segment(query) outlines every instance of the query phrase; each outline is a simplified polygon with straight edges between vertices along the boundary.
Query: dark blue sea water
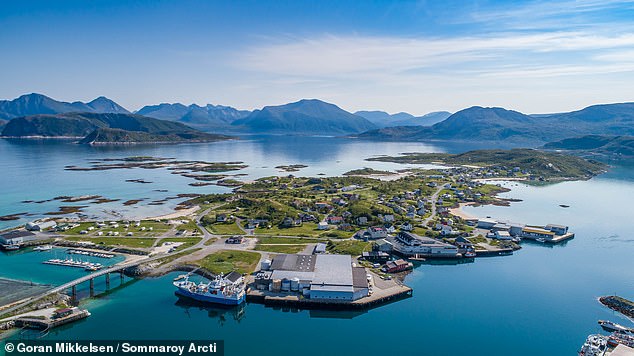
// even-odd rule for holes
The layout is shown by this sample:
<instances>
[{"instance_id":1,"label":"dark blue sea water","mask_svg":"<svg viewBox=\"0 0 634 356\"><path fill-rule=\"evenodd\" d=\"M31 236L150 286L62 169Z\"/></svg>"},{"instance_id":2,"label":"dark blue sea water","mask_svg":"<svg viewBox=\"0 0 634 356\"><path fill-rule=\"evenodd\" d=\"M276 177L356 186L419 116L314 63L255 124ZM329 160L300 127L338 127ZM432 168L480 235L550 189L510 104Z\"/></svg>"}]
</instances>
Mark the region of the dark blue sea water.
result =
<instances>
[{"instance_id":1,"label":"dark blue sea water","mask_svg":"<svg viewBox=\"0 0 634 356\"><path fill-rule=\"evenodd\" d=\"M512 190L506 196L523 200L508 207L491 206L465 209L471 214L534 224L556 223L569 225L576 234L576 238L558 246L526 243L514 256L479 258L473 263L428 263L417 266L404 282L414 288L414 297L364 312L351 313L284 310L250 304L238 309L203 308L180 304L171 285L174 274L155 279L127 280L124 285L99 298L83 302L93 315L88 319L53 331L48 337L55 339L133 338L156 339L225 339L227 355L274 355L296 353L307 355L339 354L502 355L574 355L589 333L599 332L597 319L609 319L629 326L633 323L596 302L599 296L615 293L634 300L634 213L631 200L634 195L634 167L620 164L609 173L585 182L569 182L543 186L506 183ZM0 156L18 175L2 175L2 186L10 186L9 194L2 196L2 212L15 212L5 206L22 200L66 194L89 194L86 190L93 189L103 195L130 198L138 194L135 189L145 189L142 194L151 194L151 189L126 182L123 176L152 180L157 187L175 192L218 189L188 187L186 179L166 172L143 170L96 172L68 172L61 169L64 165L85 163L86 158L140 155L150 155L214 161L243 160L252 166L245 171L252 177L280 173L272 167L281 164L303 163L311 166L296 174L311 175L323 172L330 175L365 166L384 169L397 169L398 165L364 162L363 159L374 155L416 151L460 151L476 147L406 143L375 143L327 138L254 138L238 142L201 145L154 146L110 149L73 146L65 144L0 142ZM45 186L26 183L27 176L51 177ZM15 256L0 255L0 264L11 264ZM0 276L18 278L23 276L5 272L0 267ZM33 269L33 276L48 273Z\"/></svg>"}]
</instances>

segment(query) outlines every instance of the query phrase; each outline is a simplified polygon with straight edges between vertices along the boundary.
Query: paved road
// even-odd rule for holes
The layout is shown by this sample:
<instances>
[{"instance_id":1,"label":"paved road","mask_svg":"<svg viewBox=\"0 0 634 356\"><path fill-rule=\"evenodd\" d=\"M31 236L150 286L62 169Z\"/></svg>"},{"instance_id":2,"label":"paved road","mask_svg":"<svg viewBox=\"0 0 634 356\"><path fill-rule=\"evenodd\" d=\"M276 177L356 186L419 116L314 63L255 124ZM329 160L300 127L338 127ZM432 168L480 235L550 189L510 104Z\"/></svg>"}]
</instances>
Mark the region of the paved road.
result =
<instances>
[{"instance_id":1,"label":"paved road","mask_svg":"<svg viewBox=\"0 0 634 356\"><path fill-rule=\"evenodd\" d=\"M432 206L431 209L431 215L423 221L423 225L426 227L429 221L431 221L437 214L437 210L436 203L438 199L440 192L445 188L442 186L438 188L434 194L430 197Z\"/></svg>"}]
</instances>

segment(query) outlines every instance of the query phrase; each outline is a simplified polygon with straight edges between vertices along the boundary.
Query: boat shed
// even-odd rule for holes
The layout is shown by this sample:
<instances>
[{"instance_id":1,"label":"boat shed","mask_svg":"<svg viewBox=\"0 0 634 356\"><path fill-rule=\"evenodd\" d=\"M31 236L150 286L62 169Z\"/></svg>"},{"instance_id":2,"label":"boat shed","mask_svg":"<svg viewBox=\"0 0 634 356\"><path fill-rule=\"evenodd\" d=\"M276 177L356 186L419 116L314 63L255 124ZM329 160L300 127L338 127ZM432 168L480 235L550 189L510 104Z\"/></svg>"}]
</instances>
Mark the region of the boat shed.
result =
<instances>
[{"instance_id":1,"label":"boat shed","mask_svg":"<svg viewBox=\"0 0 634 356\"><path fill-rule=\"evenodd\" d=\"M1 234L0 237L0 244L5 245L20 245L25 242L30 241L35 239L35 234L29 231L21 230L14 230L9 232Z\"/></svg>"},{"instance_id":2,"label":"boat shed","mask_svg":"<svg viewBox=\"0 0 634 356\"><path fill-rule=\"evenodd\" d=\"M49 221L38 221L28 222L25 226L26 229L30 231L42 231L47 229L54 228L57 226L56 222L52 220L47 220Z\"/></svg>"}]
</instances>

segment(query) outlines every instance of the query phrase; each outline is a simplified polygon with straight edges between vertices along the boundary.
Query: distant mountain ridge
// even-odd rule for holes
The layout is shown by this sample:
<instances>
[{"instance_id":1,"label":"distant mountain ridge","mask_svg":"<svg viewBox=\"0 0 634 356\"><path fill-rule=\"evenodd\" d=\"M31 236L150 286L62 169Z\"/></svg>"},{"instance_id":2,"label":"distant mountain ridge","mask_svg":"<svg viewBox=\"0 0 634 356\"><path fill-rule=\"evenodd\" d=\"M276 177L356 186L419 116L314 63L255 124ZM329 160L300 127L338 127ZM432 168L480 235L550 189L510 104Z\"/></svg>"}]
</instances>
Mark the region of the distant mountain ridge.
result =
<instances>
[{"instance_id":1,"label":"distant mountain ridge","mask_svg":"<svg viewBox=\"0 0 634 356\"><path fill-rule=\"evenodd\" d=\"M247 110L240 110L227 106L208 104L204 106L193 104L188 106L178 103L171 104L167 103L162 103L158 105L145 106L136 112L138 114L159 119L182 122L202 129L229 128L232 122L248 116L251 112Z\"/></svg>"},{"instance_id":2,"label":"distant mountain ridge","mask_svg":"<svg viewBox=\"0 0 634 356\"><path fill-rule=\"evenodd\" d=\"M109 113L102 114L96 113L65 113L63 114L47 114L22 117L13 119L7 123L2 132L2 136L9 137L67 137L84 138L91 135L95 138L101 138L101 142L108 142L103 137L109 137L114 140L120 140L143 139L139 142L146 142L153 141L157 142L192 141L207 141L230 138L226 136L204 133L181 123L151 118L133 114ZM135 141L111 141L112 143L123 142L137 142Z\"/></svg>"},{"instance_id":3,"label":"distant mountain ridge","mask_svg":"<svg viewBox=\"0 0 634 356\"><path fill-rule=\"evenodd\" d=\"M634 103L620 103L614 104L595 105L574 112L532 116L502 108L486 108L476 106L459 111L442 121L429 127L391 127L367 132L356 136L360 138L417 141L422 140L461 140L468 141L505 140L515 142L538 143L546 143L564 138L591 134L622 135L634 135Z\"/></svg>"},{"instance_id":4,"label":"distant mountain ridge","mask_svg":"<svg viewBox=\"0 0 634 356\"><path fill-rule=\"evenodd\" d=\"M403 112L392 114L382 111L358 111L353 114L364 117L380 128L400 126L430 126L444 120L452 114L445 111L433 112L417 117L411 114Z\"/></svg>"},{"instance_id":5,"label":"distant mountain ridge","mask_svg":"<svg viewBox=\"0 0 634 356\"><path fill-rule=\"evenodd\" d=\"M0 100L0 119L8 120L19 117L42 114L57 114L73 112L108 113L122 113L129 114L130 112L113 101L105 97L101 96L87 103L78 101L70 103L66 102L58 101L42 94L33 93L24 95L12 100Z\"/></svg>"},{"instance_id":6,"label":"distant mountain ridge","mask_svg":"<svg viewBox=\"0 0 634 356\"><path fill-rule=\"evenodd\" d=\"M544 149L573 151L585 153L634 157L634 136L619 136L597 135L589 135L580 137L568 138L559 141L548 143L543 146Z\"/></svg>"},{"instance_id":7,"label":"distant mountain ridge","mask_svg":"<svg viewBox=\"0 0 634 356\"><path fill-rule=\"evenodd\" d=\"M267 106L260 110L255 110L246 118L235 120L232 124L251 132L274 133L316 134L335 135L358 133L373 129L377 126L365 118L346 111L333 104L315 99L304 99L296 102L277 106Z\"/></svg>"}]
</instances>

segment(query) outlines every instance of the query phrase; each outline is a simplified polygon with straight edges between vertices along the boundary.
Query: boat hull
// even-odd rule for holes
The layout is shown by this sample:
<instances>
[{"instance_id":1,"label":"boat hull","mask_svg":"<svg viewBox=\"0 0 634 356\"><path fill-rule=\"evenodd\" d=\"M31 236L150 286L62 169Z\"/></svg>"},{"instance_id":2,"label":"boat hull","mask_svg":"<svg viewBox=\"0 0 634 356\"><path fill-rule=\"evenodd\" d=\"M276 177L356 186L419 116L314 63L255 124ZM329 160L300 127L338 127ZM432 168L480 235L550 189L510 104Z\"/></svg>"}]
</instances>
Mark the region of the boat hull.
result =
<instances>
[{"instance_id":1,"label":"boat hull","mask_svg":"<svg viewBox=\"0 0 634 356\"><path fill-rule=\"evenodd\" d=\"M231 305L239 305L245 301L245 293L241 293L241 296L238 298L225 298L221 296L217 296L208 294L199 294L190 292L189 290L179 288L175 291L178 296L185 297L199 302L206 303L214 304Z\"/></svg>"}]
</instances>

